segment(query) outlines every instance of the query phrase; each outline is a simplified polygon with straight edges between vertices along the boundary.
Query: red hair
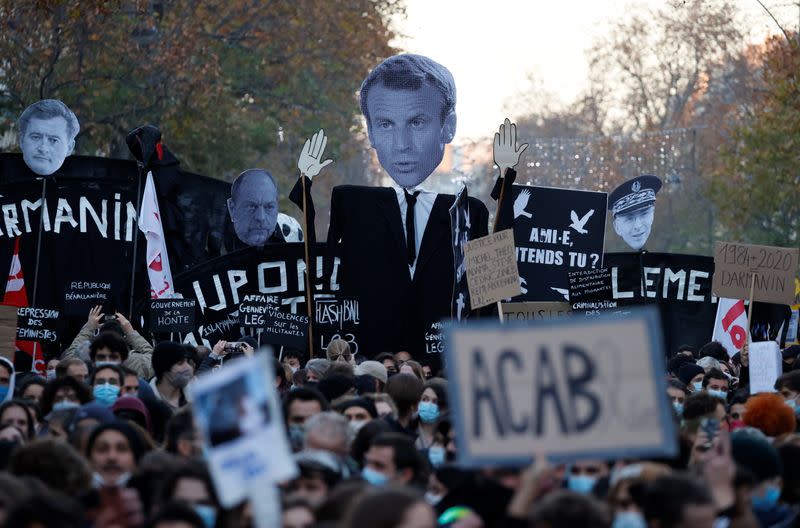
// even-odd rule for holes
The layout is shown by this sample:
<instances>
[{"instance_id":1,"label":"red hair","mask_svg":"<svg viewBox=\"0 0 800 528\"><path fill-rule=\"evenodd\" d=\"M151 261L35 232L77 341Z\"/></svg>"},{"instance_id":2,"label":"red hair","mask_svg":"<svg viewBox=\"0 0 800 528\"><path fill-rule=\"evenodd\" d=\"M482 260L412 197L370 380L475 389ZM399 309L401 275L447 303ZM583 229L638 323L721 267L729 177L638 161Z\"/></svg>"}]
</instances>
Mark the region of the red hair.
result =
<instances>
[{"instance_id":1,"label":"red hair","mask_svg":"<svg viewBox=\"0 0 800 528\"><path fill-rule=\"evenodd\" d=\"M786 404L782 396L775 393L761 393L749 398L745 404L745 410L744 421L746 425L760 430L769 437L775 437L795 431L796 421L794 410Z\"/></svg>"}]
</instances>

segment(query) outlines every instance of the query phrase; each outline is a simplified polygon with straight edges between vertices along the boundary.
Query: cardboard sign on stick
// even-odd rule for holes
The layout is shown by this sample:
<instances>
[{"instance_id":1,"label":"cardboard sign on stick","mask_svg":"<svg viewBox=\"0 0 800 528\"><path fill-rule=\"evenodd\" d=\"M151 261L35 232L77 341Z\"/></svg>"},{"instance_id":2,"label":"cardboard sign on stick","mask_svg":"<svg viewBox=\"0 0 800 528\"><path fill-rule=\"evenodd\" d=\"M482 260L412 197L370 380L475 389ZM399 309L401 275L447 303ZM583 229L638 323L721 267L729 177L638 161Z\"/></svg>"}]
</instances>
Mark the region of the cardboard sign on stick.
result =
<instances>
[{"instance_id":1,"label":"cardboard sign on stick","mask_svg":"<svg viewBox=\"0 0 800 528\"><path fill-rule=\"evenodd\" d=\"M17 330L17 312L18 308L14 306L10 306L0 305L0 355L14 361L15 345Z\"/></svg>"},{"instance_id":2,"label":"cardboard sign on stick","mask_svg":"<svg viewBox=\"0 0 800 528\"><path fill-rule=\"evenodd\" d=\"M559 318L571 315L572 311L569 303L555 302L522 302L518 303L501 303L503 315L503 320L508 322L526 320L547 320Z\"/></svg>"},{"instance_id":3,"label":"cardboard sign on stick","mask_svg":"<svg viewBox=\"0 0 800 528\"><path fill-rule=\"evenodd\" d=\"M629 317L563 318L544 322L528 321L524 325L479 322L447 328L445 351L449 395L459 443L459 464L475 467L485 465L522 465L529 462L534 446L554 459L672 456L678 451L670 404L665 396L664 357L657 309L636 308Z\"/></svg>"},{"instance_id":4,"label":"cardboard sign on stick","mask_svg":"<svg viewBox=\"0 0 800 528\"><path fill-rule=\"evenodd\" d=\"M467 242L463 245L466 264L466 272L471 304L471 310L492 304L519 294L521 290L516 260L513 233L512 229L507 229Z\"/></svg>"},{"instance_id":5,"label":"cardboard sign on stick","mask_svg":"<svg viewBox=\"0 0 800 528\"><path fill-rule=\"evenodd\" d=\"M765 342L754 342L749 345L750 392L752 394L763 392L776 392L774 388L775 381L782 373L782 358L778 344L772 340Z\"/></svg>"},{"instance_id":6,"label":"cardboard sign on stick","mask_svg":"<svg viewBox=\"0 0 800 528\"><path fill-rule=\"evenodd\" d=\"M794 280L800 256L800 249L753 245L724 242L717 242L715 246L714 262L715 266L712 288L716 296L737 299L749 299L752 286L754 301L790 305L795 301Z\"/></svg>"}]
</instances>

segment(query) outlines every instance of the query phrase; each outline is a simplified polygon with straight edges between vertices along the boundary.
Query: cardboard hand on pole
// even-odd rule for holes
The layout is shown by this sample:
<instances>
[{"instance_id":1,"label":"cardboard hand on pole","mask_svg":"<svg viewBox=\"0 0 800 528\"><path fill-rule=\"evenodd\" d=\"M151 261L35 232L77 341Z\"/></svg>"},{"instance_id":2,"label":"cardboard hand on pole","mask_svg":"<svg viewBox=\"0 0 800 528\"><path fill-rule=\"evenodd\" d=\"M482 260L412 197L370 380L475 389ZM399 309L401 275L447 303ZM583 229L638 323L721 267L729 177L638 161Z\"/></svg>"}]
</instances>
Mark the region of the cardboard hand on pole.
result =
<instances>
[{"instance_id":1,"label":"cardboard hand on pole","mask_svg":"<svg viewBox=\"0 0 800 528\"><path fill-rule=\"evenodd\" d=\"M310 179L319 174L322 169L333 162L333 159L322 160L327 143L327 139L322 128L311 138L306 140L298 161L298 168L302 174Z\"/></svg>"},{"instance_id":2,"label":"cardboard hand on pole","mask_svg":"<svg viewBox=\"0 0 800 528\"><path fill-rule=\"evenodd\" d=\"M507 117L502 125L500 125L499 130L495 135L494 139L493 150L494 161L500 169L500 174L503 178L507 169L515 167L518 163L523 153L528 147L528 143L522 144L518 149L516 144L517 140L516 124L511 123Z\"/></svg>"}]
</instances>

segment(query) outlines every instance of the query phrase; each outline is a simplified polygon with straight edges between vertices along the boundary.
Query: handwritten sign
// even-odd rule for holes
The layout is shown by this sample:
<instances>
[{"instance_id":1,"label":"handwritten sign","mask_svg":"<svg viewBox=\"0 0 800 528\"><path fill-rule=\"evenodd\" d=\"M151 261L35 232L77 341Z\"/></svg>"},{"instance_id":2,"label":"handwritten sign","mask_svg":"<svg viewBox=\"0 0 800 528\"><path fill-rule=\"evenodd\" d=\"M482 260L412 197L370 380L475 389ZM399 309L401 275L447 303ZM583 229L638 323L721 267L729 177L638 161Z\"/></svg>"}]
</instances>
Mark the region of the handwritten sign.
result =
<instances>
[{"instance_id":1,"label":"handwritten sign","mask_svg":"<svg viewBox=\"0 0 800 528\"><path fill-rule=\"evenodd\" d=\"M21 307L17 309L17 339L20 340L45 342L54 343L58 341L58 330L61 326L59 310L37 307Z\"/></svg>"},{"instance_id":2,"label":"handwritten sign","mask_svg":"<svg viewBox=\"0 0 800 528\"><path fill-rule=\"evenodd\" d=\"M307 340L309 321L308 315L281 310L278 297L254 294L246 296L239 309L240 322L243 326L257 329L260 334L259 342L301 349L307 349Z\"/></svg>"},{"instance_id":3,"label":"handwritten sign","mask_svg":"<svg viewBox=\"0 0 800 528\"><path fill-rule=\"evenodd\" d=\"M556 459L674 456L678 450L669 402L664 396L664 361L659 316L655 307L637 308L629 317L563 318L543 322L529 321L522 325L479 322L447 328L445 350L449 397L459 440L458 463L473 467L497 464L523 465L531 458L532 445Z\"/></svg>"},{"instance_id":4,"label":"handwritten sign","mask_svg":"<svg viewBox=\"0 0 800 528\"><path fill-rule=\"evenodd\" d=\"M464 243L464 251L466 263L466 272L470 295L471 309L479 308L517 295L521 292L515 253L513 234L511 228Z\"/></svg>"},{"instance_id":5,"label":"handwritten sign","mask_svg":"<svg viewBox=\"0 0 800 528\"><path fill-rule=\"evenodd\" d=\"M85 316L95 305L105 305L112 296L112 285L110 281L88 281L76 280L67 283L64 298L64 311L66 316ZM112 307L105 306L106 313L113 313Z\"/></svg>"},{"instance_id":6,"label":"handwritten sign","mask_svg":"<svg viewBox=\"0 0 800 528\"><path fill-rule=\"evenodd\" d=\"M150 329L154 332L176 332L183 333L192 332L195 328L195 317L196 301L193 299L155 299L150 301Z\"/></svg>"},{"instance_id":7,"label":"handwritten sign","mask_svg":"<svg viewBox=\"0 0 800 528\"><path fill-rule=\"evenodd\" d=\"M17 329L17 307L11 306L0 305L0 355L13 361L15 352L15 345Z\"/></svg>"},{"instance_id":8,"label":"handwritten sign","mask_svg":"<svg viewBox=\"0 0 800 528\"><path fill-rule=\"evenodd\" d=\"M794 280L800 256L800 249L752 245L723 242L716 242L714 255L715 271L712 284L713 292L716 296L738 299L750 299L751 282L754 286L753 295L755 301L789 305L794 304Z\"/></svg>"},{"instance_id":9,"label":"handwritten sign","mask_svg":"<svg viewBox=\"0 0 800 528\"><path fill-rule=\"evenodd\" d=\"M522 302L518 303L501 303L504 321L510 322L522 320L547 320L559 318L571 315L572 311L569 303L555 302Z\"/></svg>"},{"instance_id":10,"label":"handwritten sign","mask_svg":"<svg viewBox=\"0 0 800 528\"><path fill-rule=\"evenodd\" d=\"M782 373L782 358L778 344L773 341L767 341L765 342L754 342L749 345L750 394L754 394L762 392L775 392L774 385L776 380Z\"/></svg>"}]
</instances>

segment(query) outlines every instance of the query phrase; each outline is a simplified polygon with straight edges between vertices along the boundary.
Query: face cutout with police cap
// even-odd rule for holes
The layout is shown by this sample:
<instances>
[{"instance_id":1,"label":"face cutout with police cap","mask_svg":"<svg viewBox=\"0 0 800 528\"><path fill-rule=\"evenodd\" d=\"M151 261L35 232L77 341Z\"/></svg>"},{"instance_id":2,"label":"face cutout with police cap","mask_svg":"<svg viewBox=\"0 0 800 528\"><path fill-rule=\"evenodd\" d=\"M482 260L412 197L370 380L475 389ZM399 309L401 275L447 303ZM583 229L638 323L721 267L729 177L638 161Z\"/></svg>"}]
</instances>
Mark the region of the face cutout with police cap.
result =
<instances>
[{"instance_id":1,"label":"face cutout with police cap","mask_svg":"<svg viewBox=\"0 0 800 528\"><path fill-rule=\"evenodd\" d=\"M249 169L238 175L231 188L231 196L228 200L228 208L236 235L242 242L250 246L263 246L275 232L278 214L278 189L270 173L261 169Z\"/></svg>"},{"instance_id":2,"label":"face cutout with police cap","mask_svg":"<svg viewBox=\"0 0 800 528\"><path fill-rule=\"evenodd\" d=\"M650 236L654 219L656 194L660 190L662 183L660 179L654 176L643 175L627 181L615 189L609 196L609 206L614 218L613 222L614 230L631 249L638 251L642 249Z\"/></svg>"},{"instance_id":3,"label":"face cutout with police cap","mask_svg":"<svg viewBox=\"0 0 800 528\"><path fill-rule=\"evenodd\" d=\"M78 120L73 112L61 101L52 99L45 99L30 105L18 118L19 142L26 165L36 174L42 176L48 176L56 172L62 165L66 157L74 151L75 139L80 129Z\"/></svg>"},{"instance_id":4,"label":"face cutout with police cap","mask_svg":"<svg viewBox=\"0 0 800 528\"><path fill-rule=\"evenodd\" d=\"M456 131L455 98L455 85L451 74L446 68L426 57L404 54L387 59L368 76L361 88L361 107L366 119L370 144L376 151L380 164L398 185L405 188L416 187L429 177L442 161L446 144L451 142Z\"/></svg>"}]
</instances>

